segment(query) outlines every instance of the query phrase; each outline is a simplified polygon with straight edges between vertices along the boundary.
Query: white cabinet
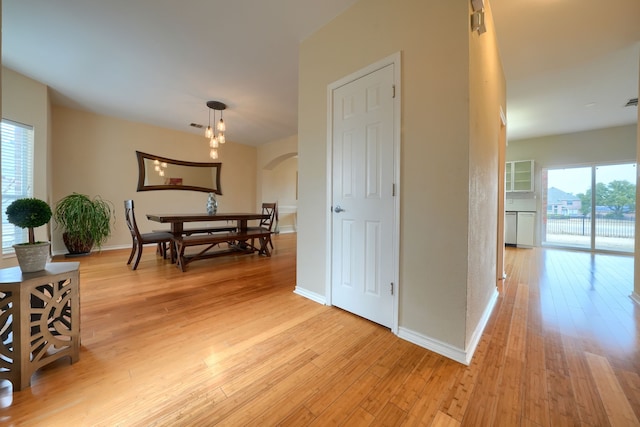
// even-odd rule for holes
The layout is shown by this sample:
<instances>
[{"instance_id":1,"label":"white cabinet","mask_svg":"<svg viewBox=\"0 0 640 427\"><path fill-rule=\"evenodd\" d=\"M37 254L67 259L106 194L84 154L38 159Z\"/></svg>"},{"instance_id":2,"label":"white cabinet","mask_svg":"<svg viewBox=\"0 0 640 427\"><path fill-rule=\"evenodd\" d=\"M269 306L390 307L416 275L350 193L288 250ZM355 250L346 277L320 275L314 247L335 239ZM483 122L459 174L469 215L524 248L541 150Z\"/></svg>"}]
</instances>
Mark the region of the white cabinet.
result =
<instances>
[{"instance_id":1,"label":"white cabinet","mask_svg":"<svg viewBox=\"0 0 640 427\"><path fill-rule=\"evenodd\" d=\"M505 212L505 245L516 245L517 241L517 212Z\"/></svg>"},{"instance_id":2,"label":"white cabinet","mask_svg":"<svg viewBox=\"0 0 640 427\"><path fill-rule=\"evenodd\" d=\"M518 212L517 217L517 231L516 242L518 247L533 247L535 239L535 212Z\"/></svg>"},{"instance_id":3,"label":"white cabinet","mask_svg":"<svg viewBox=\"0 0 640 427\"><path fill-rule=\"evenodd\" d=\"M505 167L505 192L534 192L534 160L524 160L522 161L514 161L506 162Z\"/></svg>"}]
</instances>

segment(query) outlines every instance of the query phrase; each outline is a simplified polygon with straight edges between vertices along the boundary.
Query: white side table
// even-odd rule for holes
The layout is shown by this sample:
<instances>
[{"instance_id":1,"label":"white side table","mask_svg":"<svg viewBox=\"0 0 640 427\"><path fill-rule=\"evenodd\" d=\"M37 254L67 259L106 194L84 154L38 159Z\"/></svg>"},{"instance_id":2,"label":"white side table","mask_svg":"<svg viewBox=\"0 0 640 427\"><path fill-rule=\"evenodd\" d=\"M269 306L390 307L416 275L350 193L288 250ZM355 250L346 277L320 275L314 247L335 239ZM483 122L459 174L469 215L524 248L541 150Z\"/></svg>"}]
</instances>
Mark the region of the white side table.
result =
<instances>
[{"instance_id":1,"label":"white side table","mask_svg":"<svg viewBox=\"0 0 640 427\"><path fill-rule=\"evenodd\" d=\"M55 262L46 264L45 270L29 273L22 273L19 267L0 269L0 378L7 379L12 382L15 391L29 387L32 374L39 368L65 356L69 356L72 364L79 360L80 328L79 262Z\"/></svg>"}]
</instances>

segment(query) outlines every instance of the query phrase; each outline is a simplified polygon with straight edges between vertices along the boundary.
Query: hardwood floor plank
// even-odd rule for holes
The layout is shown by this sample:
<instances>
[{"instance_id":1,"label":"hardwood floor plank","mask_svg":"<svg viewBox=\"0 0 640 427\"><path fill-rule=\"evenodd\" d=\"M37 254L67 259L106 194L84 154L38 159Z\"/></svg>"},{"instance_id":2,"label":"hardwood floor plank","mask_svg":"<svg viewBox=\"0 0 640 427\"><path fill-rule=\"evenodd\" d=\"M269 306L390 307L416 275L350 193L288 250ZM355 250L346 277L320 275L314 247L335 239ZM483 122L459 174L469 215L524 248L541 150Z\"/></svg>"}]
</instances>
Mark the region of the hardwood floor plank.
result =
<instances>
[{"instance_id":1,"label":"hardwood floor plank","mask_svg":"<svg viewBox=\"0 0 640 427\"><path fill-rule=\"evenodd\" d=\"M619 382L624 392L625 396L628 396L627 400L628 400L634 411L636 418L640 419L640 375L636 372L621 370L617 376Z\"/></svg>"},{"instance_id":2,"label":"hardwood floor plank","mask_svg":"<svg viewBox=\"0 0 640 427\"><path fill-rule=\"evenodd\" d=\"M272 386L267 391L251 400L249 405L245 405L242 409L236 410L221 422L218 425L236 426L247 425L274 425L279 421L287 416L297 405L302 400L300 394L305 392L298 386L304 383L306 379L318 373L319 368L310 363L303 363L297 370L294 365L288 367L290 374L278 381L274 381ZM293 388L296 392L290 392Z\"/></svg>"},{"instance_id":3,"label":"hardwood floor plank","mask_svg":"<svg viewBox=\"0 0 640 427\"><path fill-rule=\"evenodd\" d=\"M486 360L487 353L492 338L491 333L487 332L482 337L470 366L462 371L460 374L458 383L451 389L450 396L444 400L440 410L457 421L461 422L467 410L468 405L476 384L479 373ZM486 325L489 331L495 328L495 320ZM501 300L499 300L495 310L500 310ZM495 316L491 319L497 319Z\"/></svg>"},{"instance_id":4,"label":"hardwood floor plank","mask_svg":"<svg viewBox=\"0 0 640 427\"><path fill-rule=\"evenodd\" d=\"M320 414L316 418L310 426L316 426L339 425L343 423L345 419L350 417L360 405L370 391L376 389L381 379L371 372L366 372L358 378L336 399Z\"/></svg>"},{"instance_id":5,"label":"hardwood floor plank","mask_svg":"<svg viewBox=\"0 0 640 427\"><path fill-rule=\"evenodd\" d=\"M419 426L430 425L435 418L439 410L451 389L457 382L465 367L453 361L438 357L432 374L427 381L423 390L419 398L409 412L404 425L409 426Z\"/></svg>"},{"instance_id":6,"label":"hardwood floor plank","mask_svg":"<svg viewBox=\"0 0 640 427\"><path fill-rule=\"evenodd\" d=\"M640 406L640 310L629 297L633 284L633 258L539 248L529 249L507 248L505 262L507 278L501 286L499 298L469 367L402 340L387 329L336 308L321 305L293 293L296 275L296 235L274 235L275 250L271 258L244 256L213 259L191 264L185 274L163 259L146 254L135 272L127 267L128 250L105 251L80 259L81 295L81 359L71 366L65 358L39 370L32 377L32 387L15 393L9 381L0 380L0 424L11 426L208 426L214 425L305 426L312 425L495 426L577 426L638 425Z\"/></svg>"},{"instance_id":7,"label":"hardwood floor plank","mask_svg":"<svg viewBox=\"0 0 640 427\"><path fill-rule=\"evenodd\" d=\"M308 425L317 417L303 404L313 395L318 392L318 385L328 380L327 376L339 372L347 365L348 361L343 358L337 358L329 368L319 368L315 364L311 363L313 370L305 376L285 380L275 388L270 391L270 396L269 400L274 402L268 410L260 415L256 421L261 425L279 425L282 423L296 425Z\"/></svg>"},{"instance_id":8,"label":"hardwood floor plank","mask_svg":"<svg viewBox=\"0 0 640 427\"><path fill-rule=\"evenodd\" d=\"M389 401L401 409L408 412L413 406L420 396L430 376L432 375L436 365L435 361L439 356L434 353L423 354L423 357L416 361L411 362L415 364L411 372Z\"/></svg>"},{"instance_id":9,"label":"hardwood floor plank","mask_svg":"<svg viewBox=\"0 0 640 427\"><path fill-rule=\"evenodd\" d=\"M619 426L640 425L640 422L633 411L613 371L606 358L595 354L587 353L586 358L597 387L600 397L602 400L610 422L612 426Z\"/></svg>"},{"instance_id":10,"label":"hardwood floor plank","mask_svg":"<svg viewBox=\"0 0 640 427\"><path fill-rule=\"evenodd\" d=\"M518 359L514 359L509 356L506 357L504 370L503 368L497 392L497 396L494 421L495 425L506 426L516 426L520 424L522 414L521 409L521 401L523 391L521 381L524 374L524 360Z\"/></svg>"},{"instance_id":11,"label":"hardwood floor plank","mask_svg":"<svg viewBox=\"0 0 640 427\"><path fill-rule=\"evenodd\" d=\"M343 425L351 427L366 427L374 424L376 418L371 414L367 412L362 408L358 407L346 420Z\"/></svg>"},{"instance_id":12,"label":"hardwood floor plank","mask_svg":"<svg viewBox=\"0 0 640 427\"><path fill-rule=\"evenodd\" d=\"M564 350L567 358L567 366L569 371L580 419L584 425L606 427L610 424L601 399L597 392L597 388L590 371L586 358L586 353L582 351L578 341L567 337L563 337Z\"/></svg>"},{"instance_id":13,"label":"hardwood floor plank","mask_svg":"<svg viewBox=\"0 0 640 427\"><path fill-rule=\"evenodd\" d=\"M561 336L557 333L550 333L545 336L544 342L546 367L547 389L549 393L549 406L551 425L579 425L579 417L575 403L575 397L569 375L566 359L563 350Z\"/></svg>"},{"instance_id":14,"label":"hardwood floor plank","mask_svg":"<svg viewBox=\"0 0 640 427\"><path fill-rule=\"evenodd\" d=\"M395 405L391 403L387 403L379 412L375 419L375 424L381 426L397 426L401 425L407 419L407 414Z\"/></svg>"},{"instance_id":15,"label":"hardwood floor plank","mask_svg":"<svg viewBox=\"0 0 640 427\"><path fill-rule=\"evenodd\" d=\"M368 412L377 417L378 413L390 400L396 394L413 370L413 368L424 356L424 351L417 346L406 342L400 342L394 347L399 351L394 355L398 358L394 360L387 359L384 363L393 363L381 378L378 364L368 371L379 377L380 381L367 395L361 406ZM394 353L388 352L387 356Z\"/></svg>"},{"instance_id":16,"label":"hardwood floor plank","mask_svg":"<svg viewBox=\"0 0 640 427\"><path fill-rule=\"evenodd\" d=\"M506 348L506 356L523 362L526 357L525 346L526 348L527 330L528 304L528 287L524 284L518 284L516 294L510 326L509 335Z\"/></svg>"},{"instance_id":17,"label":"hardwood floor plank","mask_svg":"<svg viewBox=\"0 0 640 427\"><path fill-rule=\"evenodd\" d=\"M544 340L543 336L536 334L528 333L527 355L523 378L523 393L522 416L524 420L528 420L530 423L541 426L551 426L549 408L549 395L546 369Z\"/></svg>"},{"instance_id":18,"label":"hardwood floor plank","mask_svg":"<svg viewBox=\"0 0 640 427\"><path fill-rule=\"evenodd\" d=\"M445 414L439 411L436 415L435 419L431 425L433 427L460 427L460 422Z\"/></svg>"},{"instance_id":19,"label":"hardwood floor plank","mask_svg":"<svg viewBox=\"0 0 640 427\"><path fill-rule=\"evenodd\" d=\"M376 360L386 353L397 341L386 339L379 341L369 341L370 345L361 347L359 341L353 346L359 349L355 354L351 354L348 350L344 358L348 357L348 363L341 369L325 376L325 379L317 384L317 391L304 403L315 416L323 412L342 393L355 381L374 364Z\"/></svg>"}]
</instances>

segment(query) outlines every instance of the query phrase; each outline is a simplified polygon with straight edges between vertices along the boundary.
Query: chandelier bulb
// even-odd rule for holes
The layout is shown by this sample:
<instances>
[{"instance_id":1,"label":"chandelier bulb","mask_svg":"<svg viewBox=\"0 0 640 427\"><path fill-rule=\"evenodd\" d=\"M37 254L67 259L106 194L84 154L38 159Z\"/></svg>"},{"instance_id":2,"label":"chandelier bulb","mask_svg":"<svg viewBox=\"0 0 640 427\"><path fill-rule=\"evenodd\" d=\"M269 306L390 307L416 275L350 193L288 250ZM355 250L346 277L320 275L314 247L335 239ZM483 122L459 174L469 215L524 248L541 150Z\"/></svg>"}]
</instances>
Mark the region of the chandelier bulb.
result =
<instances>
[{"instance_id":1,"label":"chandelier bulb","mask_svg":"<svg viewBox=\"0 0 640 427\"><path fill-rule=\"evenodd\" d=\"M219 101L209 101L205 103L209 109L209 124L205 131L205 135L209 140L210 152L210 156L213 160L218 159L218 152L219 144L224 144L226 140L224 134L226 130L226 125L223 118L223 110L225 110L226 106L225 104ZM220 116L219 121L217 121L216 112L220 111ZM212 122L212 110L213 112L213 127L211 126Z\"/></svg>"}]
</instances>

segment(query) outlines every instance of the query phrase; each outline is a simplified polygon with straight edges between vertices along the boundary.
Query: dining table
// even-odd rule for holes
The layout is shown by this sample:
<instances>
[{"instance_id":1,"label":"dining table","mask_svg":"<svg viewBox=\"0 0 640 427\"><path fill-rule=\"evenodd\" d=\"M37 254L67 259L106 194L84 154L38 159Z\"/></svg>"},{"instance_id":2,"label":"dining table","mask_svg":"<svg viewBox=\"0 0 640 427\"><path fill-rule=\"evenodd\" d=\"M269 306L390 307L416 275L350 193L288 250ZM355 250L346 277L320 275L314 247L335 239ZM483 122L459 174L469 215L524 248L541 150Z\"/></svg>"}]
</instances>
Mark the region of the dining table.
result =
<instances>
[{"instance_id":1,"label":"dining table","mask_svg":"<svg viewBox=\"0 0 640 427\"><path fill-rule=\"evenodd\" d=\"M148 214L146 215L149 220L161 223L169 223L171 228L171 233L178 237L184 233L184 224L192 222L235 221L237 230L242 233L246 232L248 227L248 221L255 220L268 219L270 215L262 213L217 213L213 214L203 213L171 213L167 214Z\"/></svg>"},{"instance_id":2,"label":"dining table","mask_svg":"<svg viewBox=\"0 0 640 427\"><path fill-rule=\"evenodd\" d=\"M213 256L237 253L250 253L253 251L247 242L251 237L248 225L248 221L268 219L270 214L262 213L243 212L245 213L217 213L213 214L203 213L187 213L147 214L147 219L154 222L170 224L170 231L174 236L174 241L184 243L190 237L183 237L193 233L194 229L185 229L185 223L208 222L235 222L235 230L233 233L233 237L236 242L229 250L223 252L213 253L207 251L216 245L214 244L209 245L209 248L203 250L197 255L191 258L196 259L202 259ZM170 245L171 258L183 271L188 261L182 258L182 251L178 251L175 244ZM228 232L230 227L209 227L200 229L196 232L206 234L212 232L220 237L220 233L214 233L219 230ZM205 246L208 243L213 243L214 236L210 237L212 242L204 242L209 239L205 236L196 241L202 241ZM261 248L261 253L266 251ZM264 241L264 235L260 238Z\"/></svg>"}]
</instances>

